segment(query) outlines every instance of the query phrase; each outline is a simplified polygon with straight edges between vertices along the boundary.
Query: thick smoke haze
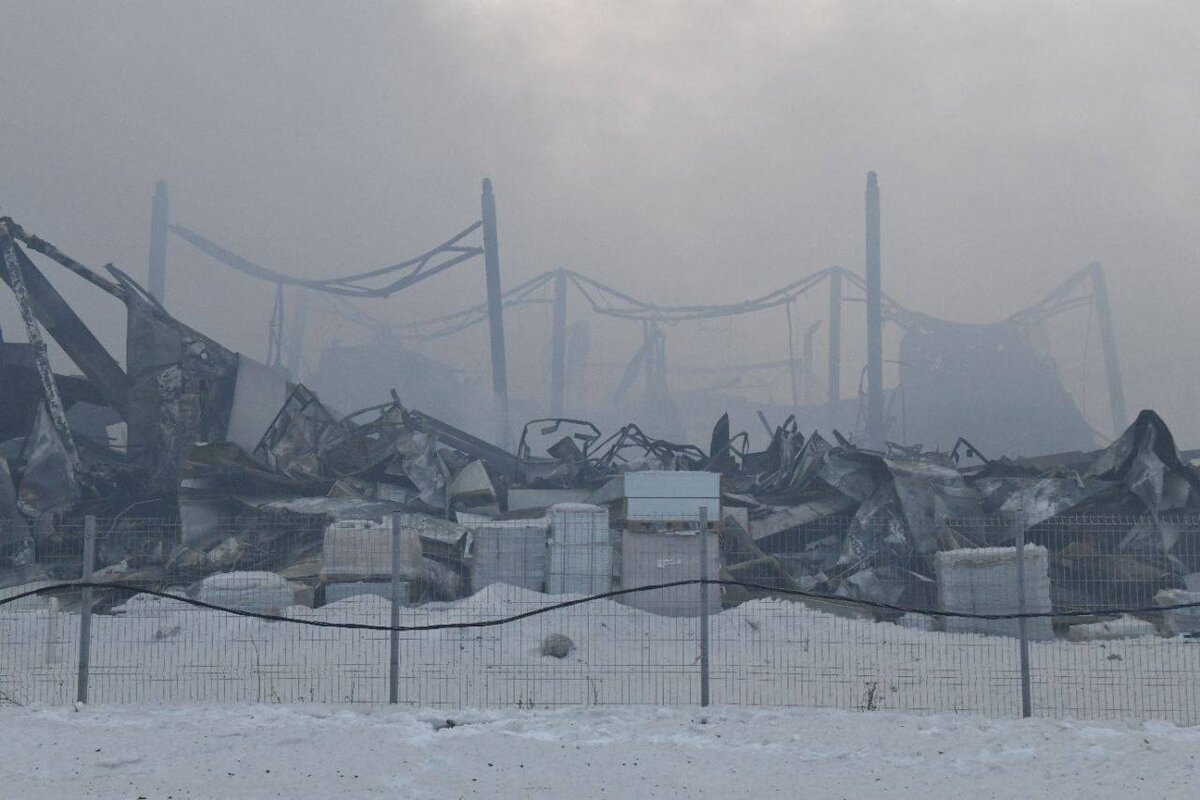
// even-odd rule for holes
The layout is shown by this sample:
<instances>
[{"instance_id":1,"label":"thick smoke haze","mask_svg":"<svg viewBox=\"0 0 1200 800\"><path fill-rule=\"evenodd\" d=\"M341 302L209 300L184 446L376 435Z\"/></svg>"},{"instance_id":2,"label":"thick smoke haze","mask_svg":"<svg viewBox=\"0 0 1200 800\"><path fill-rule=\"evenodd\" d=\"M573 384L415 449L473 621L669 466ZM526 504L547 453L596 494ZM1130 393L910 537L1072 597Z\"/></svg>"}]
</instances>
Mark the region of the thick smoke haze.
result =
<instances>
[{"instance_id":1,"label":"thick smoke haze","mask_svg":"<svg viewBox=\"0 0 1200 800\"><path fill-rule=\"evenodd\" d=\"M1200 443L1200 363L1189 328L1200 287L1196 164L1200 162L1200 52L1195 45L1200 9L1195 3L1081 3L601 2L315 3L311 2L98 3L0 1L0 211L92 266L111 261L144 279L151 195L158 178L170 184L172 218L265 265L300 276L323 277L394 263L446 238L478 217L479 179L489 175L496 184L505 285L563 266L656 302L726 302L760 294L832 263L863 271L863 176L876 169L883 190L883 289L910 308L957 321L996 321L1034 302L1084 264L1100 260L1107 273L1130 412L1156 407L1186 447ZM237 276L174 240L170 247L167 306L233 349L262 359L271 288ZM1085 316L1052 343L1066 384L1100 432L1110 433L1095 332ZM399 322L481 301L483 276L477 269L374 306L373 313ZM55 267L46 271L116 353L124 352L120 305ZM753 361L779 357L779 316L767 315L759 337L743 323L730 357ZM538 375L538 327L514 323L510 356L517 381ZM848 309L846 390L852 394L862 356L861 314ZM462 364L483 364L482 338L457 343ZM353 336L342 323L317 317L312 337ZM0 298L0 327L19 339L15 305ZM674 365L705 358L677 336ZM620 364L632 353L615 347L595 360Z\"/></svg>"}]
</instances>

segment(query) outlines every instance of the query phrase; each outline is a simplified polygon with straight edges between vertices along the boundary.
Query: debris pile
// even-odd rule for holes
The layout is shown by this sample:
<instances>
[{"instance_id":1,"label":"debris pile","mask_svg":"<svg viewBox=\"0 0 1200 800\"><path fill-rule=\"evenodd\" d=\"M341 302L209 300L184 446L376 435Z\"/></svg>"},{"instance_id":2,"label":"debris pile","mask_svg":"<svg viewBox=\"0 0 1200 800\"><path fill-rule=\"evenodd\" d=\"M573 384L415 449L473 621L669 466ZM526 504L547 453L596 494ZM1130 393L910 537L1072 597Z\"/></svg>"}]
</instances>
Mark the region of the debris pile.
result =
<instances>
[{"instance_id":1,"label":"debris pile","mask_svg":"<svg viewBox=\"0 0 1200 800\"><path fill-rule=\"evenodd\" d=\"M295 591L390 593L392 517L404 528L403 577L412 601L453 599L496 580L552 593L595 593L620 585L695 577L700 565L694 514L703 505L714 525L710 573L767 587L756 591L732 586L713 600L730 604L779 588L937 609L936 554L947 551L1012 546L1014 525L1021 526L1029 543L1046 549L1053 609L1152 603L1160 592L1193 588L1200 571L1200 529L1179 515L1200 511L1200 485L1160 417L1146 410L1114 443L1097 453L1028 460L986 460L966 441L948 455L890 444L886 453L858 448L838 433L803 435L794 417L775 427L767 449L753 453L725 415L715 424L708 450L655 438L632 423L606 437L586 419L539 419L526 424L514 454L401 402L398 393L370 408L342 414L305 387L179 322L128 276L110 265L102 276L4 218L0 223L5 279L30 319L36 320L77 365L83 376L54 375L40 341L0 346L0 587L79 576L84 515L101 519L97 574L101 579L164 587L195 584L207 591L227 585L211 576L250 572L275 574ZM22 247L37 250L121 301L127 310L127 365L122 370L30 260ZM1099 516L1134 523L1096 527ZM667 559L650 557L669 545L679 551ZM272 604L287 592L273 583Z\"/></svg>"}]
</instances>

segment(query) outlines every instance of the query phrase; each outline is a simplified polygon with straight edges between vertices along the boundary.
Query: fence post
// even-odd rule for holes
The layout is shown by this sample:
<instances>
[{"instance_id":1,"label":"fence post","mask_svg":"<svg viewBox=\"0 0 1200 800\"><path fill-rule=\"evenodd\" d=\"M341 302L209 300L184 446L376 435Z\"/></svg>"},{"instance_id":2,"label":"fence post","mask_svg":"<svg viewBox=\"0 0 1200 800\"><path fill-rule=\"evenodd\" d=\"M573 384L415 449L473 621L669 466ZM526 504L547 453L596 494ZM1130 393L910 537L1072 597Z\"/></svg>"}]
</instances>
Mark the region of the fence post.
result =
<instances>
[{"instance_id":1,"label":"fence post","mask_svg":"<svg viewBox=\"0 0 1200 800\"><path fill-rule=\"evenodd\" d=\"M389 704L398 704L399 654L399 633L398 628L400 620L400 604L402 556L400 515L394 513L392 517L391 564L391 603L390 626L393 629L389 632L390 644L389 677Z\"/></svg>"},{"instance_id":2,"label":"fence post","mask_svg":"<svg viewBox=\"0 0 1200 800\"><path fill-rule=\"evenodd\" d=\"M700 574L701 578L700 589L700 659L701 681L701 707L708 707L710 700L709 643L709 610L708 603L709 593L707 581L710 577L708 571L708 508L701 505L698 516L699 528Z\"/></svg>"},{"instance_id":3,"label":"fence post","mask_svg":"<svg viewBox=\"0 0 1200 800\"><path fill-rule=\"evenodd\" d=\"M84 704L88 703L88 688L89 682L92 603L92 591L89 586L81 589L81 609L77 683L77 704ZM85 518L81 580L86 583L92 580L95 561L96 520L94 516L88 514Z\"/></svg>"},{"instance_id":4,"label":"fence post","mask_svg":"<svg viewBox=\"0 0 1200 800\"><path fill-rule=\"evenodd\" d=\"M1019 613L1018 626L1021 688L1022 718L1030 718L1032 711L1028 632L1027 620L1024 615L1027 610L1027 601L1025 571L1025 531L1023 514L1018 513L1015 517L1014 534L1016 557L1016 569L1018 589L1018 609Z\"/></svg>"}]
</instances>

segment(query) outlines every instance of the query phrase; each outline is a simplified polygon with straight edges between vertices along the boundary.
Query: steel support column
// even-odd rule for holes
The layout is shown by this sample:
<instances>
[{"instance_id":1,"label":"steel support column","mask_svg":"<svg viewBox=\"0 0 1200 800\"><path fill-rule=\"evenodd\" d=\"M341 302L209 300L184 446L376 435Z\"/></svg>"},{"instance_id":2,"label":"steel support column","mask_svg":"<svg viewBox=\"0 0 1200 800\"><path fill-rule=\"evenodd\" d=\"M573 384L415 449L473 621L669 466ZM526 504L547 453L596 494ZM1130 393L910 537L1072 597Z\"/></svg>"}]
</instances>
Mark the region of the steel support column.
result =
<instances>
[{"instance_id":1,"label":"steel support column","mask_svg":"<svg viewBox=\"0 0 1200 800\"><path fill-rule=\"evenodd\" d=\"M484 179L482 185L482 196L481 201L489 326L494 405L497 435L497 442L503 449L511 449L511 432L509 418L505 343L495 200L490 179Z\"/></svg>"},{"instance_id":2,"label":"steel support column","mask_svg":"<svg viewBox=\"0 0 1200 800\"><path fill-rule=\"evenodd\" d=\"M1114 438L1120 435L1128 425L1122 381L1104 273L1098 263L1089 264L1097 313L1104 358Z\"/></svg>"},{"instance_id":3,"label":"steel support column","mask_svg":"<svg viewBox=\"0 0 1200 800\"><path fill-rule=\"evenodd\" d=\"M840 362L842 289L842 274L840 268L835 268L829 275L828 365L827 382L827 405L828 425L831 430L837 426L838 407L840 403L840 378L841 366Z\"/></svg>"},{"instance_id":4,"label":"steel support column","mask_svg":"<svg viewBox=\"0 0 1200 800\"><path fill-rule=\"evenodd\" d=\"M562 268L555 273L552 331L551 376L551 392L550 403L552 416L559 417L564 415L565 401L566 322L567 316L567 274Z\"/></svg>"},{"instance_id":5,"label":"steel support column","mask_svg":"<svg viewBox=\"0 0 1200 800\"><path fill-rule=\"evenodd\" d=\"M165 289L168 228L169 222L169 207L166 183L161 180L157 182L152 205L147 290L161 304L165 304Z\"/></svg>"},{"instance_id":6,"label":"steel support column","mask_svg":"<svg viewBox=\"0 0 1200 800\"><path fill-rule=\"evenodd\" d=\"M866 446L873 448L882 448L884 443L884 409L882 363L882 298L881 273L880 196L876 173L868 172L865 201L866 221L866 281L868 360L867 387Z\"/></svg>"}]
</instances>

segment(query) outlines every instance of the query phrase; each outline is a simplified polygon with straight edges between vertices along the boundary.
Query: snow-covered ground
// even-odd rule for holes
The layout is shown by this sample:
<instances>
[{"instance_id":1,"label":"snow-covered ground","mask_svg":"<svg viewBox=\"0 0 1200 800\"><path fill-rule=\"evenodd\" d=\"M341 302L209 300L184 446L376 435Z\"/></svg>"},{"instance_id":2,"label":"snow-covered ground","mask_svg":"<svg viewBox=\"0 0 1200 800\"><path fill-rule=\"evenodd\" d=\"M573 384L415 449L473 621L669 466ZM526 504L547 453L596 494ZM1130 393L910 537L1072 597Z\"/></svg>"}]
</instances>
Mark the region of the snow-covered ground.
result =
<instances>
[{"instance_id":1,"label":"snow-covered ground","mask_svg":"<svg viewBox=\"0 0 1200 800\"><path fill-rule=\"evenodd\" d=\"M1020 711L1017 641L1009 637L932 631L834 615L794 602L757 599L712 618L712 698L717 704L966 713L1013 717ZM561 609L502 626L409 632L400 635L400 701L411 707L522 707L691 704L699 701L698 624L696 619L661 617L607 600ZM378 703L386 701L389 652L387 632L315 627L243 618L144 595L130 599L123 615L94 615L90 696L92 703ZM1098 641L1044 641L1031 644L1034 715L1058 717L1166 720L1182 725L1200 725L1200 639L1156 636ZM67 705L74 701L79 616L34 604L0 609L0 704ZM416 625L485 620L542 607L562 599L496 583L462 601L405 609L400 624ZM371 596L348 599L317 610L293 606L289 616L317 621L389 624L388 602ZM563 660L541 655L540 644L552 632L568 635L577 647Z\"/></svg>"},{"instance_id":2,"label":"snow-covered ground","mask_svg":"<svg viewBox=\"0 0 1200 800\"><path fill-rule=\"evenodd\" d=\"M1014 638L930 631L837 616L794 602L758 599L712 617L712 697L716 704L964 713L1014 717L1020 712L1018 653ZM530 707L691 704L699 701L698 630L696 619L660 617L607 600L555 611L503 626L403 633L400 646L400 699L411 707ZM128 602L125 614L94 616L90 699L94 703L380 703L387 700L388 633L313 627L238 617L188 606L177 601L141 596ZM1034 714L1055 717L1167 720L1181 725L1200 725L1200 640L1158 636L1152 635L1103 641L1045 641L1032 644ZM68 706L74 699L79 616L29 603L0 609L0 704ZM489 619L544 606L562 598L494 584L472 597L453 603L405 609L401 622L410 625ZM289 608L290 616L320 621L388 624L388 604L377 596L345 600L322 609ZM550 633L564 633L577 644L563 660L540 655L541 641Z\"/></svg>"},{"instance_id":3,"label":"snow-covered ground","mask_svg":"<svg viewBox=\"0 0 1200 800\"><path fill-rule=\"evenodd\" d=\"M976 798L1192 798L1200 775L1200 731L1158 723L1091 723L1039 720L1000 720L960 716L912 716L881 712L672 708L432 712L315 706L157 707L130 706L65 709L0 708L0 795L27 800L71 798L439 798L636 798L649 797Z\"/></svg>"}]
</instances>

